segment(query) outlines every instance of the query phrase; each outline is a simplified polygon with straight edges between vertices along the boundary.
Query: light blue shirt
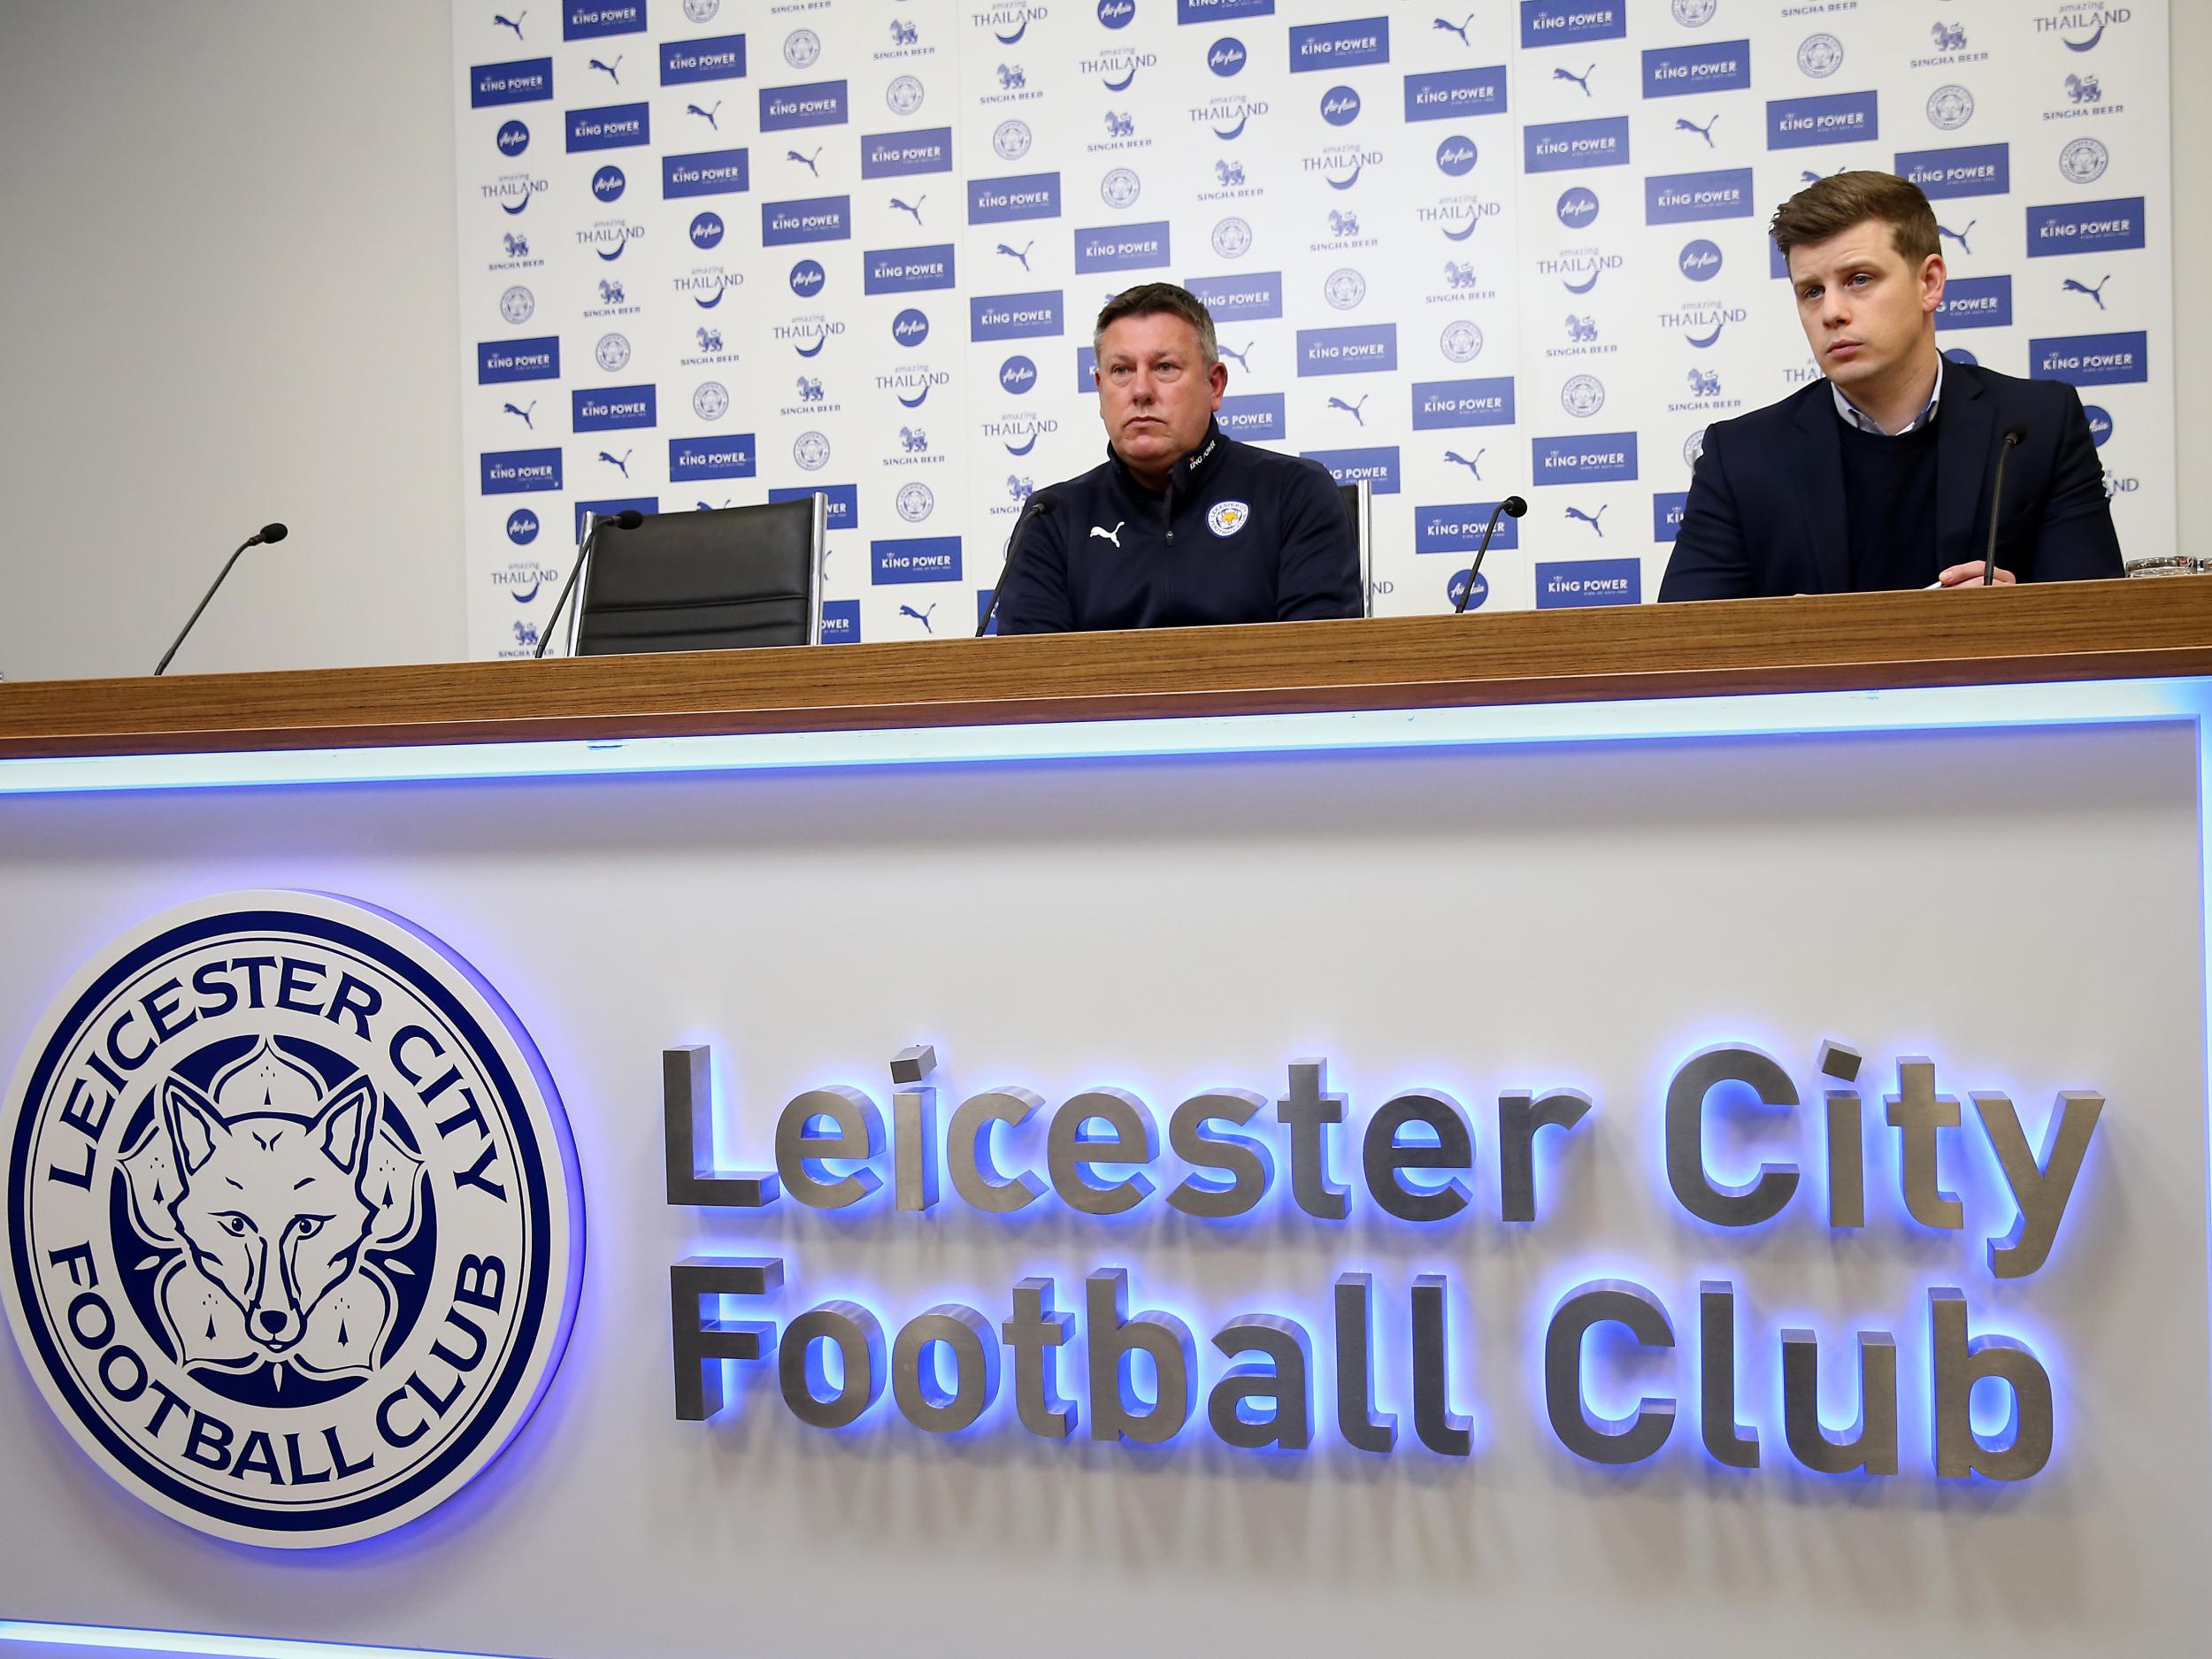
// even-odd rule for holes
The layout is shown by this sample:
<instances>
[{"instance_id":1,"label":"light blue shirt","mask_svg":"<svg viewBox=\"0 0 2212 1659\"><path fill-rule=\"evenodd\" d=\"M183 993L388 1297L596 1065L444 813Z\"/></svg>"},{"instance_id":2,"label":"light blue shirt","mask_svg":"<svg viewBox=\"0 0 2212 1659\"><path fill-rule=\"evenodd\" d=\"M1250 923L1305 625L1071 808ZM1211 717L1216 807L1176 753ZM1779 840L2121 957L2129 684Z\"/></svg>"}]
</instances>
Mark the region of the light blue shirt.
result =
<instances>
[{"instance_id":1,"label":"light blue shirt","mask_svg":"<svg viewBox=\"0 0 2212 1659\"><path fill-rule=\"evenodd\" d=\"M1918 414L1896 434L1886 434L1876 421L1847 399L1838 386L1832 380L1831 388L1839 417L1857 430L1877 435L1902 436L1915 432L1930 424L1936 416L1941 391L1945 360L1939 352L1937 373L1930 397Z\"/></svg>"}]
</instances>

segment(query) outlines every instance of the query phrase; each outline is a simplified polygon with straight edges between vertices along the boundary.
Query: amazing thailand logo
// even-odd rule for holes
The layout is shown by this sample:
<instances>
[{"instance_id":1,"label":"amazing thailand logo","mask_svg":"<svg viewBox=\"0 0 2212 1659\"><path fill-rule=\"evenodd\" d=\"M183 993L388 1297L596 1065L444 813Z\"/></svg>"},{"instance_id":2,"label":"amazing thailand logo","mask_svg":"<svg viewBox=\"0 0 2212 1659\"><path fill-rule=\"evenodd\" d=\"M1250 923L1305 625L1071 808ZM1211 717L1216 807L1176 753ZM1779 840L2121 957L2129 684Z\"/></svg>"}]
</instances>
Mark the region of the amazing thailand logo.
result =
<instances>
[{"instance_id":1,"label":"amazing thailand logo","mask_svg":"<svg viewBox=\"0 0 2212 1659\"><path fill-rule=\"evenodd\" d=\"M442 1502L484 1470L526 1422L560 1359L581 1277L582 1204L565 1118L526 1033L495 992L437 941L385 911L321 895L260 892L204 901L161 917L101 953L54 1003L26 1054L0 1116L7 1213L4 1301L16 1339L49 1403L85 1451L126 1489L173 1518L221 1537L295 1548L351 1541L389 1530Z\"/></svg>"}]
</instances>

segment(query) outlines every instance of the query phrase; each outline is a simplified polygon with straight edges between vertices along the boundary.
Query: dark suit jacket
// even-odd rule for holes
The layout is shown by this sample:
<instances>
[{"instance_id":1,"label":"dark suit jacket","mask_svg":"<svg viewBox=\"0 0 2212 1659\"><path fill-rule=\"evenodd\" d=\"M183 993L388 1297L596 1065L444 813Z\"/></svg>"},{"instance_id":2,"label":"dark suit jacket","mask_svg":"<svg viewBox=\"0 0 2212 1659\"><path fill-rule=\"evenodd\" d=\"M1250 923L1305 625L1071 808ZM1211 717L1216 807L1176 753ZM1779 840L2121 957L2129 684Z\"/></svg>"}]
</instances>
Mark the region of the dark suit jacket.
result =
<instances>
[{"instance_id":1,"label":"dark suit jacket","mask_svg":"<svg viewBox=\"0 0 2212 1659\"><path fill-rule=\"evenodd\" d=\"M2026 434L2006 464L1996 563L2024 582L2118 577L2124 573L2099 462L2078 396L2067 382L2017 379L1972 365L1946 362L1937 416L1937 570L1983 558L1987 543L1990 489L2001 435L2016 422ZM1847 526L1839 422L1829 382L1822 378L1778 403L1709 427L1659 596L1661 602L1848 591Z\"/></svg>"}]
</instances>

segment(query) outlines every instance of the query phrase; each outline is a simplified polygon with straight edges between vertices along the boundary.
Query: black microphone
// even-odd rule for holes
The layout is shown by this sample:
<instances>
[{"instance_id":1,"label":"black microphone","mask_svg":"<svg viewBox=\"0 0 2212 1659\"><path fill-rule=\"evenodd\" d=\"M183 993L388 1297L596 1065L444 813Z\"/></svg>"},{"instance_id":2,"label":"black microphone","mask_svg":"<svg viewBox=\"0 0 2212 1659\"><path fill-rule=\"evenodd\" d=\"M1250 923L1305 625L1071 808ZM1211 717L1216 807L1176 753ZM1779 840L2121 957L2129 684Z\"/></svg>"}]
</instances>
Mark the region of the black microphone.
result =
<instances>
[{"instance_id":1,"label":"black microphone","mask_svg":"<svg viewBox=\"0 0 2212 1659\"><path fill-rule=\"evenodd\" d=\"M1023 532L1033 519L1048 517L1056 510L1057 497L1049 489L1035 493L1027 498L1010 535L999 580L994 589L991 600L979 621L975 636L980 639L987 632L1002 595L1008 577L1012 573Z\"/></svg>"},{"instance_id":2,"label":"black microphone","mask_svg":"<svg viewBox=\"0 0 2212 1659\"><path fill-rule=\"evenodd\" d=\"M546 622L532 660L541 659L552 636L555 626L573 589L588 551L595 543L600 533L611 526L626 531L637 529L644 520L644 515L637 509L626 509L616 514L604 516L594 515L593 524L578 545L577 555L555 608Z\"/></svg>"},{"instance_id":3,"label":"black microphone","mask_svg":"<svg viewBox=\"0 0 2212 1659\"><path fill-rule=\"evenodd\" d=\"M1465 586L1455 607L1455 614L1463 614L1469 599L1471 595L1497 521L1502 513L1517 519L1527 511L1527 503L1519 495L1509 495L1496 504L1490 516Z\"/></svg>"},{"instance_id":4,"label":"black microphone","mask_svg":"<svg viewBox=\"0 0 2212 1659\"><path fill-rule=\"evenodd\" d=\"M2006 463L2012 449L2024 441L2026 430L2024 425L2016 422L2004 432L1999 455L1990 503L1990 521L1982 585L1993 585L1996 566L1995 557L2001 489Z\"/></svg>"},{"instance_id":5,"label":"black microphone","mask_svg":"<svg viewBox=\"0 0 2212 1659\"><path fill-rule=\"evenodd\" d=\"M238 559L248 548L258 544L272 544L283 541L288 534L288 526L280 522L272 522L243 541L225 564L220 572L153 672L157 677L162 674Z\"/></svg>"}]
</instances>

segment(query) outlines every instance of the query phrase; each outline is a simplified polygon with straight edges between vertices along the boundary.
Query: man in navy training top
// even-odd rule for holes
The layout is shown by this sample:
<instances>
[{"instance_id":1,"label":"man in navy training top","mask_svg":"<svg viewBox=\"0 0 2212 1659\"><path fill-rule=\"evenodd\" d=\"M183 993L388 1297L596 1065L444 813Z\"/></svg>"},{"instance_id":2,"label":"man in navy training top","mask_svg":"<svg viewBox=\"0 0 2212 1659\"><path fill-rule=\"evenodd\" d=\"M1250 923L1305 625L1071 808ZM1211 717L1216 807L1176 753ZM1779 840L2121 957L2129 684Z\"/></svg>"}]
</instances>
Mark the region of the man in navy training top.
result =
<instances>
[{"instance_id":1,"label":"man in navy training top","mask_svg":"<svg viewBox=\"0 0 2212 1659\"><path fill-rule=\"evenodd\" d=\"M1824 377L1777 404L1708 427L1659 598L1663 601L1932 588L1962 589L1982 585L1996 463L2007 431L2023 434L2004 471L1994 583L2121 577L2122 559L2090 428L2076 390L2062 381L2022 380L1943 357L1934 330L1947 279L1934 212L1918 187L1891 173L1851 171L1819 180L1778 209L1770 233L1786 262L1801 326Z\"/></svg>"},{"instance_id":2,"label":"man in navy training top","mask_svg":"<svg viewBox=\"0 0 2212 1659\"><path fill-rule=\"evenodd\" d=\"M1098 315L1094 379L1109 440L1109 458L1088 473L1053 487L1057 510L1032 517L1002 579L998 625L1003 634L1139 628L1361 616L1360 573L1353 526L1331 474L1319 465L1226 439L1213 419L1227 381L1210 312L1194 295L1178 286L1154 282L1117 295Z\"/></svg>"}]
</instances>

